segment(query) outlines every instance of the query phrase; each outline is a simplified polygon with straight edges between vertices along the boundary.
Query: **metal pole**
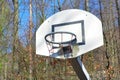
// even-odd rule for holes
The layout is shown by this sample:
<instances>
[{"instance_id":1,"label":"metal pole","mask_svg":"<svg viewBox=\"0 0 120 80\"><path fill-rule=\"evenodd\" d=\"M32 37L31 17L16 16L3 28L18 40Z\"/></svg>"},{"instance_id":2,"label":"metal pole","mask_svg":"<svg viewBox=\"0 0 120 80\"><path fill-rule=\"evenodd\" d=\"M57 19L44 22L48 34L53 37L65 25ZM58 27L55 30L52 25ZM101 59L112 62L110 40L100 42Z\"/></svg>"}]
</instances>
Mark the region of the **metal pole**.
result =
<instances>
[{"instance_id":1,"label":"metal pole","mask_svg":"<svg viewBox=\"0 0 120 80\"><path fill-rule=\"evenodd\" d=\"M69 59L70 62L77 75L80 80L91 80L89 75L82 62L80 58L81 57L79 57L75 58Z\"/></svg>"}]
</instances>

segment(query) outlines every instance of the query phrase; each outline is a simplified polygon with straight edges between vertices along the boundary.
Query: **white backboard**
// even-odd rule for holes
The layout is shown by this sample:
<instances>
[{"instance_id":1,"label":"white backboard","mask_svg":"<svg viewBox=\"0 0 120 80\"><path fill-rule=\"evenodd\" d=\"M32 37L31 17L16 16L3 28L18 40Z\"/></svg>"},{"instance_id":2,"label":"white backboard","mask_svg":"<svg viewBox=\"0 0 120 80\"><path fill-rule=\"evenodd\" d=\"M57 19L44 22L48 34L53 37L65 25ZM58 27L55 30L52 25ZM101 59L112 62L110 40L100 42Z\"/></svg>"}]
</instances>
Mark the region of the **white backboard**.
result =
<instances>
[{"instance_id":1,"label":"white backboard","mask_svg":"<svg viewBox=\"0 0 120 80\"><path fill-rule=\"evenodd\" d=\"M44 56L49 56L57 58L61 58L64 59L64 56L58 54L58 50L55 51L55 53L50 53L48 50L48 48L46 44L45 38L44 38L46 34L53 32L57 32L61 31L70 32L75 34L77 38L77 47L76 45L73 49L73 54L72 52L73 56L71 57L72 56L68 56L66 57L71 58L79 56L87 52L99 47L103 45L103 35L102 26L101 22L97 17L90 13L82 10L74 9L68 9L70 10L65 10L57 13L47 19L38 29L36 33L36 54Z\"/></svg>"}]
</instances>

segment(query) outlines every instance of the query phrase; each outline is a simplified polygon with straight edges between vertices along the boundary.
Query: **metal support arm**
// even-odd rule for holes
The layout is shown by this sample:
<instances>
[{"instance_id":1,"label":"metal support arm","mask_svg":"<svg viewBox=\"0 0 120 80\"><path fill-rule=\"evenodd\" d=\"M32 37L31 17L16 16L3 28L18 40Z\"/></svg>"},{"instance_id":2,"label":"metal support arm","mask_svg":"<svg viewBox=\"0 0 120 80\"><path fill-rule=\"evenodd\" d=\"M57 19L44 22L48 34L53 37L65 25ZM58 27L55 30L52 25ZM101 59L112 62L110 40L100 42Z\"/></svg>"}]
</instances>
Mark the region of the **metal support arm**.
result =
<instances>
[{"instance_id":1,"label":"metal support arm","mask_svg":"<svg viewBox=\"0 0 120 80\"><path fill-rule=\"evenodd\" d=\"M73 68L78 76L80 80L91 80L89 75L82 62L80 58L81 57L76 57L78 58L74 58L70 59L70 62Z\"/></svg>"}]
</instances>

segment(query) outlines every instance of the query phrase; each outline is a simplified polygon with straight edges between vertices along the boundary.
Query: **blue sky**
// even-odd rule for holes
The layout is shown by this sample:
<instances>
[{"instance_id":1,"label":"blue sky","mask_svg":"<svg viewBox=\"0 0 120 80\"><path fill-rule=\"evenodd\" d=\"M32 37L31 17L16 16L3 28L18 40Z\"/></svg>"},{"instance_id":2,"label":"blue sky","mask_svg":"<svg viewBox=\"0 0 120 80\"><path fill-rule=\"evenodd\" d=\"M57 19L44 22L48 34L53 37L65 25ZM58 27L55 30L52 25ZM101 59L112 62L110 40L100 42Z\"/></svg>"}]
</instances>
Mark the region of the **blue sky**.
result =
<instances>
[{"instance_id":1,"label":"blue sky","mask_svg":"<svg viewBox=\"0 0 120 80\"><path fill-rule=\"evenodd\" d=\"M24 41L21 41L25 43L26 39L25 35L26 35L25 31L26 32L29 25L29 0L23 0L25 1L21 0L18 0L19 7L18 12L19 10L19 19L20 23L19 21L20 25L19 23L19 29L18 34L20 39ZM24 3L23 4L23 2L24 2Z\"/></svg>"}]
</instances>

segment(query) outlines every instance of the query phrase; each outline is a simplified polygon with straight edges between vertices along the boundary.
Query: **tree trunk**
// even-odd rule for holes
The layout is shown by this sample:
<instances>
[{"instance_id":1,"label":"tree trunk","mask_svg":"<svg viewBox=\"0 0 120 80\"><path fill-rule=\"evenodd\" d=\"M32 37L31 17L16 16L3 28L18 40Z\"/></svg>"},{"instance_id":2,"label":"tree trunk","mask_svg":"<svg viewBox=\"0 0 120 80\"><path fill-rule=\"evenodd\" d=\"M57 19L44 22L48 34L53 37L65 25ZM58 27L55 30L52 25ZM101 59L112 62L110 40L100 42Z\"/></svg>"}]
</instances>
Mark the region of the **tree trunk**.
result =
<instances>
[{"instance_id":1,"label":"tree trunk","mask_svg":"<svg viewBox=\"0 0 120 80\"><path fill-rule=\"evenodd\" d=\"M88 11L89 11L89 0L85 0L85 10Z\"/></svg>"},{"instance_id":2,"label":"tree trunk","mask_svg":"<svg viewBox=\"0 0 120 80\"><path fill-rule=\"evenodd\" d=\"M120 37L120 7L119 3L120 3L118 0L115 0L117 13L118 17L118 21L119 33L119 39Z\"/></svg>"},{"instance_id":3,"label":"tree trunk","mask_svg":"<svg viewBox=\"0 0 120 80\"><path fill-rule=\"evenodd\" d=\"M118 38L117 42L119 44L120 34L120 4L119 6L120 1L116 0L115 1L117 14L119 16L117 17L118 23L119 35L119 40ZM119 48L120 50L120 45L118 45L117 44L117 50L118 48L117 52L118 64L119 67L120 65L120 53L119 55L120 51ZM116 33L116 35L117 35L117 34Z\"/></svg>"},{"instance_id":4,"label":"tree trunk","mask_svg":"<svg viewBox=\"0 0 120 80\"><path fill-rule=\"evenodd\" d=\"M32 50L32 43L31 45L32 37L32 30L33 26L32 21L32 0L30 0L30 5L29 6L30 10L29 8L30 12L30 16L29 29L29 50L28 48L29 52L28 50L29 54L29 63L30 61L29 66L29 80L33 80L33 65L32 67L33 63Z\"/></svg>"},{"instance_id":5,"label":"tree trunk","mask_svg":"<svg viewBox=\"0 0 120 80\"><path fill-rule=\"evenodd\" d=\"M13 47L12 58L12 77L14 80L15 70L16 65L15 67L16 61L16 54L17 54L16 50L17 46L18 32L18 0L14 0L13 4L14 6L14 11L13 24L14 25L13 28L13 37L12 35L13 39L13 45L12 43Z\"/></svg>"}]
</instances>

